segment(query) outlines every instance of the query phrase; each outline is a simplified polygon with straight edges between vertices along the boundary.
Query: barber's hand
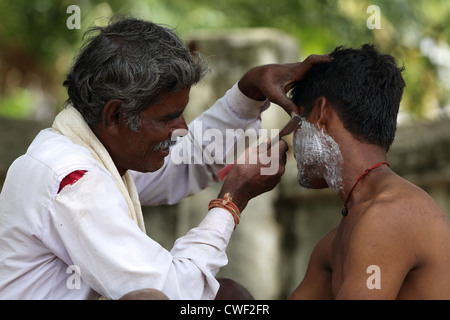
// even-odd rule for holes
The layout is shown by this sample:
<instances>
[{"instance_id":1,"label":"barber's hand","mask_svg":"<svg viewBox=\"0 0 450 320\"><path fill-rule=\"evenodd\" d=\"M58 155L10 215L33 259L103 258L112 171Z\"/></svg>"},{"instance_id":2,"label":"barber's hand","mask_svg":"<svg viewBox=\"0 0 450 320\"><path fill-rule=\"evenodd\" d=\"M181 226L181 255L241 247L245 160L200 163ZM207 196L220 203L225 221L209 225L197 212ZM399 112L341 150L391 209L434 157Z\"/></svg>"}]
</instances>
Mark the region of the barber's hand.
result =
<instances>
[{"instance_id":1,"label":"barber's hand","mask_svg":"<svg viewBox=\"0 0 450 320\"><path fill-rule=\"evenodd\" d=\"M271 146L270 140L262 144L257 148L249 148L245 150L244 154L239 157L228 174L225 180L218 198L223 198L226 193L230 193L234 204L238 207L241 213L251 199L261 194L271 190L279 183L285 170L286 160L286 153L288 149L287 144L283 139Z\"/></svg>"},{"instance_id":2,"label":"barber's hand","mask_svg":"<svg viewBox=\"0 0 450 320\"><path fill-rule=\"evenodd\" d=\"M298 108L286 95L294 83L302 79L314 64L325 63L330 62L330 57L327 55L310 55L303 62L283 64L272 64L256 67L249 70L241 79L238 84L241 91L247 96L256 100L263 100L268 99L272 102L282 107L290 116L292 112L299 112Z\"/></svg>"}]
</instances>

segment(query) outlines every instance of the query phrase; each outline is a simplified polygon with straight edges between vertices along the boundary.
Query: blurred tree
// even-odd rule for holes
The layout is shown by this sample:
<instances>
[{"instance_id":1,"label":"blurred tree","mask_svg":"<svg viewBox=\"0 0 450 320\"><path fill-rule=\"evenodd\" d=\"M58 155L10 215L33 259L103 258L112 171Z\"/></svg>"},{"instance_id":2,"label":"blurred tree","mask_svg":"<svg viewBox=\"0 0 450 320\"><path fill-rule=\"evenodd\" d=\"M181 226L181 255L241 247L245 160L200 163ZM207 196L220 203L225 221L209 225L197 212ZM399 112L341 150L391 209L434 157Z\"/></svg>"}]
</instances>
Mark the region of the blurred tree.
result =
<instances>
[{"instance_id":1,"label":"blurred tree","mask_svg":"<svg viewBox=\"0 0 450 320\"><path fill-rule=\"evenodd\" d=\"M81 30L67 28L66 22L70 15L66 12L69 5L75 1L51 0L6 0L0 2L0 115L14 117L50 117L54 114L56 105L60 106L65 99L61 84L65 73L68 71L72 58L81 39L82 31L89 25L85 24ZM94 21L96 17L107 16L121 9L121 0L110 1L106 4L99 1L84 0L77 3L81 10L81 21ZM33 103L33 106L23 104L24 101Z\"/></svg>"},{"instance_id":2,"label":"blurred tree","mask_svg":"<svg viewBox=\"0 0 450 320\"><path fill-rule=\"evenodd\" d=\"M290 0L275 1L267 0L233 0L214 2L207 0L165 0L164 4L165 10L172 13L170 22L187 34L203 28L274 27L285 31L298 39L302 48L301 60L311 53L329 53L337 46L359 47L362 43L373 43L383 52L391 53L397 59L399 64L406 67L404 75L407 86L401 108L408 111L413 119L419 119L433 115L449 105L450 93L450 80L444 85L443 76L449 78L450 62L450 49L445 52L448 56L446 62L437 63L423 51L423 39L431 39L445 49L450 39L450 27L447 23L450 17L450 2L445 0L417 1L391 0L318 0L314 1ZM380 8L381 18L381 29L367 29L366 22L370 15L366 9L371 5L376 5ZM159 18L154 14L153 19Z\"/></svg>"},{"instance_id":3,"label":"blurred tree","mask_svg":"<svg viewBox=\"0 0 450 320\"><path fill-rule=\"evenodd\" d=\"M174 26L183 38L201 29L212 29L258 27L271 27L283 30L298 39L301 46L301 59L312 53L327 53L340 45L358 47L364 43L373 43L383 52L388 52L397 58L398 62L406 67L404 75L407 85L401 109L407 110L416 118L422 118L449 105L450 91L450 51L448 43L450 38L450 27L447 22L450 17L450 2L445 0L412 1L396 0L279 0L233 0L221 1L199 0L143 0L134 2L86 0L81 1L55 0L8 0L0 2L0 98L0 114L14 114L21 116L32 114L46 105L61 107L66 95L60 84L80 43L82 34L92 23L105 23L106 19L95 20L99 17L108 17L117 12L125 12L137 17ZM66 10L71 3L81 7L81 30L69 30L66 26L67 15ZM16 108L7 108L5 104L18 106L28 100L26 92L38 88L34 92L46 92L46 97L35 109L23 105L23 110L15 112ZM378 5L381 16L380 29L370 29L365 25L370 15L366 9L371 5Z\"/></svg>"}]
</instances>

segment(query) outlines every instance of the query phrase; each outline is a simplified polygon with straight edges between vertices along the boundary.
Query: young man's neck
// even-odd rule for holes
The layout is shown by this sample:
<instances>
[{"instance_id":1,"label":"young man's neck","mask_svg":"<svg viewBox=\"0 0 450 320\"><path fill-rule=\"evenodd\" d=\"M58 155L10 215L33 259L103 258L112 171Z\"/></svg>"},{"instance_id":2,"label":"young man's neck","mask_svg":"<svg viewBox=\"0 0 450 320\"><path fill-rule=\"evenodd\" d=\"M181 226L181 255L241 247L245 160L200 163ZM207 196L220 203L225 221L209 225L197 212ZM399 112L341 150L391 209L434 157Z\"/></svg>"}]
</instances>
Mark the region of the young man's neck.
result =
<instances>
[{"instance_id":1,"label":"young man's neck","mask_svg":"<svg viewBox=\"0 0 450 320\"><path fill-rule=\"evenodd\" d=\"M352 197L362 189L357 187L359 186L354 187L359 177L360 179L359 184L366 184L364 180L369 180L369 175L374 175L376 171L379 171L382 166L376 168L369 174L363 177L362 177L365 171L375 165L382 163L387 162L386 152L384 148L373 144L368 144L354 139L348 142L347 146L341 146L341 150L344 161L342 171L342 175L343 187L339 193L340 197L344 202L352 190ZM353 199L349 199L350 202Z\"/></svg>"}]
</instances>

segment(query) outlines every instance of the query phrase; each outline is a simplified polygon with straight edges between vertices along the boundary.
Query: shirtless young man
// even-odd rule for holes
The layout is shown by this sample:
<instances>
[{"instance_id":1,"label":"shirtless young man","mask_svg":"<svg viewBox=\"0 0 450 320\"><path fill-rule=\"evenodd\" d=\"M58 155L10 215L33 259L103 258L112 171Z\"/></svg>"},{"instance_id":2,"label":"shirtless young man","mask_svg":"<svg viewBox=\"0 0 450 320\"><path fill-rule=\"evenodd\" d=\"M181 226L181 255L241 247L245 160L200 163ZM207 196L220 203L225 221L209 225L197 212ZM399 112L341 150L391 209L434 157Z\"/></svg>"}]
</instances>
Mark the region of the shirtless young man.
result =
<instances>
[{"instance_id":1,"label":"shirtless young man","mask_svg":"<svg viewBox=\"0 0 450 320\"><path fill-rule=\"evenodd\" d=\"M309 188L332 187L343 201L342 218L338 226L325 235L313 251L304 279L292 294L289 299L450 299L450 228L447 216L427 193L394 173L389 166L386 154L394 139L399 105L405 84L393 57L379 54L373 46L365 45L358 49L337 48L331 55L332 63L314 66L304 79L296 84L292 92L292 99L297 104L304 119L301 128L294 133L294 151L298 166L298 179L301 186Z\"/></svg>"}]
</instances>

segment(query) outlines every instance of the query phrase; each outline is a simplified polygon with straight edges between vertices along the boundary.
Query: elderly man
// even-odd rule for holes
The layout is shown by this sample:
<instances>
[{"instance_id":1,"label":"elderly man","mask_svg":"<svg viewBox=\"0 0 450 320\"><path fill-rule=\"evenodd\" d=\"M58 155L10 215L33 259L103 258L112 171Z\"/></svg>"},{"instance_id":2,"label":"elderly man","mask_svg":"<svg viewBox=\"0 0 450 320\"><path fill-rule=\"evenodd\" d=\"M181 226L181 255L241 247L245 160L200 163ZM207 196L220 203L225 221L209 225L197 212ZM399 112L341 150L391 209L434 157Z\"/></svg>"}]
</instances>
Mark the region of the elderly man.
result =
<instances>
[{"instance_id":1,"label":"elderly man","mask_svg":"<svg viewBox=\"0 0 450 320\"><path fill-rule=\"evenodd\" d=\"M298 166L298 180L301 186L309 188L331 187L343 201L343 210L336 210L336 214L343 214L340 224L321 239L313 251L305 277L290 298L297 299L450 299L450 225L446 214L426 192L394 173L389 166L386 156L395 136L399 106L405 85L399 68L392 56L379 53L372 45L365 45L358 49L337 48L331 55L332 63L314 66L304 79L294 85L292 99L299 106L304 117L301 127L294 135L294 151Z\"/></svg>"},{"instance_id":2,"label":"elderly man","mask_svg":"<svg viewBox=\"0 0 450 320\"><path fill-rule=\"evenodd\" d=\"M215 276L220 268L227 264L226 247L233 231L239 222L241 213L250 199L275 187L283 173L287 146L284 140L265 151L277 154L278 170L274 175L260 175L263 164L236 164L229 173L217 198L204 206L208 211L203 221L176 242L170 253L145 234L141 205L173 204L218 181L217 171L223 167L223 162L210 164L173 164L168 153L189 149L204 150L204 143L195 140L191 133L180 139L173 138L188 130L182 114L188 102L190 88L205 74L205 67L199 55L193 56L173 31L154 23L130 18L122 18L104 27L94 27L89 31L92 35L82 47L65 81L69 98L66 108L58 114L52 127L41 131L23 156L17 159L9 169L0 198L0 299L96 299L101 296L110 299L126 298L215 299L220 285ZM217 102L196 120L202 123L203 131L213 128L222 131L232 128L260 127L261 114L270 100L284 107L287 112L295 111L296 107L285 95L293 82L300 79L315 62L327 61L328 57L312 56L303 63L263 66L252 69ZM232 287L235 283L227 282L224 287ZM225 150L224 159L231 151Z\"/></svg>"}]
</instances>

